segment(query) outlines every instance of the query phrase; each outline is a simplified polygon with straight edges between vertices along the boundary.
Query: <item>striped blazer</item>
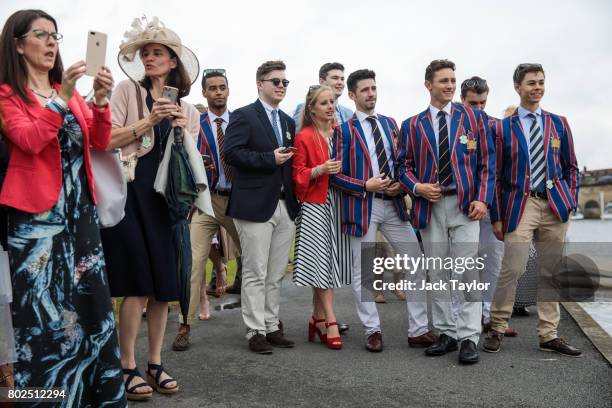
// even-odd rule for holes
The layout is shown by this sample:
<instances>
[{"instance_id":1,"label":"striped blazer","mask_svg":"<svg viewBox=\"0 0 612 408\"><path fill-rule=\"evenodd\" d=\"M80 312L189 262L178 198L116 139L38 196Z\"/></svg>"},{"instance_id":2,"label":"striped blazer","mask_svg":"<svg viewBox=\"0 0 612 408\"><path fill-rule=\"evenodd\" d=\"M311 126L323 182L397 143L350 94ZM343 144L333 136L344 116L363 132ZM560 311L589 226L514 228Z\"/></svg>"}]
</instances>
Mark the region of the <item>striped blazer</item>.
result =
<instances>
[{"instance_id":1,"label":"striped blazer","mask_svg":"<svg viewBox=\"0 0 612 408\"><path fill-rule=\"evenodd\" d=\"M367 233L371 216L373 193L365 190L366 181L371 178L373 174L368 147L362 126L355 115L350 120L335 129L334 136L334 158L342 162L340 173L330 177L330 185L341 191L342 232L352 236L361 237ZM382 126L384 135L393 148L393 163L398 163L398 149L397 145L399 133L397 125L394 119L378 114L378 119ZM393 202L401 220L405 221L409 220L407 208L402 195L398 195ZM397 175L397 165L394 173Z\"/></svg>"},{"instance_id":2,"label":"striped blazer","mask_svg":"<svg viewBox=\"0 0 612 408\"><path fill-rule=\"evenodd\" d=\"M211 126L210 118L207 111L200 115L200 129L197 142L197 147L201 154L211 156L214 165L206 169L208 180L209 189L215 190L219 175L218 170L221 164L214 133ZM230 119L231 117L231 111L230 114Z\"/></svg>"},{"instance_id":3,"label":"striped blazer","mask_svg":"<svg viewBox=\"0 0 612 408\"><path fill-rule=\"evenodd\" d=\"M492 202L495 184L495 145L484 112L452 102L449 132L449 143L451 147L451 172L457 187L459 209L467 215L471 201L482 201L488 205ZM413 193L416 183L438 183L437 144L429 108L421 113L405 120L402 124L400 135L400 143L401 147L399 165L400 183L405 190ZM414 226L419 229L426 228L430 220L432 207L430 202L423 197L415 196L412 209Z\"/></svg>"},{"instance_id":4,"label":"striped blazer","mask_svg":"<svg viewBox=\"0 0 612 408\"><path fill-rule=\"evenodd\" d=\"M502 120L497 131L497 148L498 155L497 166L496 199L492 206L491 215L492 222L502 221L504 233L509 233L515 230L520 221L529 193L530 162L526 139L517 110L510 116ZM553 212L561 222L567 222L571 211L577 207L579 189L579 171L576 159L571 131L566 118L542 110L544 127L543 133L546 168L546 191L549 203Z\"/></svg>"}]
</instances>

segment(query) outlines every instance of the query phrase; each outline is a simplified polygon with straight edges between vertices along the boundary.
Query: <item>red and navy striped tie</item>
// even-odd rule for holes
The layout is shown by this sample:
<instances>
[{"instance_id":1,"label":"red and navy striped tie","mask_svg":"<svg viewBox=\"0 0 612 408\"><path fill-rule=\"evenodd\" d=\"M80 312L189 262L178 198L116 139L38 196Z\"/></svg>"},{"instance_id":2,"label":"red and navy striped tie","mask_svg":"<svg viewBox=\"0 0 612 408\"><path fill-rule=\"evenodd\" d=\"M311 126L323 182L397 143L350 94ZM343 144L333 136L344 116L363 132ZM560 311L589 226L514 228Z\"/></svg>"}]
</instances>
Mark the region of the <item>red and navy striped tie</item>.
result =
<instances>
[{"instance_id":1,"label":"red and navy striped tie","mask_svg":"<svg viewBox=\"0 0 612 408\"><path fill-rule=\"evenodd\" d=\"M445 186L451 185L452 177L450 165L450 153L448 133L448 129L446 121L445 112L440 110L437 115L439 119L439 140L438 147L439 157L438 161L439 171L439 181L440 185Z\"/></svg>"}]
</instances>

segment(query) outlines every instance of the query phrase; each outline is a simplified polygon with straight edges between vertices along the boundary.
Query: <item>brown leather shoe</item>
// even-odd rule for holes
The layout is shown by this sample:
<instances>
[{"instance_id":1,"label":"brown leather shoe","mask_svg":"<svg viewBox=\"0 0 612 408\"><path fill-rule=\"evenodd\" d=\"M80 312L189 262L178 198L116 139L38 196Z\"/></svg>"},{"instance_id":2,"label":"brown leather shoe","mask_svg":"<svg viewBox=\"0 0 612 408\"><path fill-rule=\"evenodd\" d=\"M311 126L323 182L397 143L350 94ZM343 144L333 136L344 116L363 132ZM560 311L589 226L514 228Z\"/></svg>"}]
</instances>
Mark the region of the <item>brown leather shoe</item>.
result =
<instances>
[{"instance_id":1,"label":"brown leather shoe","mask_svg":"<svg viewBox=\"0 0 612 408\"><path fill-rule=\"evenodd\" d=\"M190 326L182 323L179 327L179 331L172 345L172 349L175 351L184 351L188 349L190 345Z\"/></svg>"},{"instance_id":2,"label":"brown leather shoe","mask_svg":"<svg viewBox=\"0 0 612 408\"><path fill-rule=\"evenodd\" d=\"M487 334L484 341L483 346L483 351L491 353L496 353L500 350L502 339L503 341L504 334L491 329Z\"/></svg>"},{"instance_id":3,"label":"brown leather shoe","mask_svg":"<svg viewBox=\"0 0 612 408\"><path fill-rule=\"evenodd\" d=\"M552 352L556 352L563 355L573 357L581 357L581 350L572 346L564 339L559 337L544 343L540 343L540 350L545 351Z\"/></svg>"},{"instance_id":4,"label":"brown leather shoe","mask_svg":"<svg viewBox=\"0 0 612 408\"><path fill-rule=\"evenodd\" d=\"M381 332L375 332L368 336L366 343L366 349L371 352L381 352L383 349L383 343L382 336Z\"/></svg>"},{"instance_id":5,"label":"brown leather shoe","mask_svg":"<svg viewBox=\"0 0 612 408\"><path fill-rule=\"evenodd\" d=\"M294 342L285 338L281 330L277 330L277 331L266 334L266 341L271 345L276 347L285 348L291 348L295 346Z\"/></svg>"},{"instance_id":6,"label":"brown leather shoe","mask_svg":"<svg viewBox=\"0 0 612 408\"><path fill-rule=\"evenodd\" d=\"M259 354L272 354L273 350L271 345L268 342L263 334L254 334L249 340L249 349L253 352Z\"/></svg>"},{"instance_id":7,"label":"brown leather shoe","mask_svg":"<svg viewBox=\"0 0 612 408\"><path fill-rule=\"evenodd\" d=\"M409 347L416 348L423 348L431 346L437 340L437 336L430 331L429 331L421 335L413 337L408 337L408 343Z\"/></svg>"}]
</instances>

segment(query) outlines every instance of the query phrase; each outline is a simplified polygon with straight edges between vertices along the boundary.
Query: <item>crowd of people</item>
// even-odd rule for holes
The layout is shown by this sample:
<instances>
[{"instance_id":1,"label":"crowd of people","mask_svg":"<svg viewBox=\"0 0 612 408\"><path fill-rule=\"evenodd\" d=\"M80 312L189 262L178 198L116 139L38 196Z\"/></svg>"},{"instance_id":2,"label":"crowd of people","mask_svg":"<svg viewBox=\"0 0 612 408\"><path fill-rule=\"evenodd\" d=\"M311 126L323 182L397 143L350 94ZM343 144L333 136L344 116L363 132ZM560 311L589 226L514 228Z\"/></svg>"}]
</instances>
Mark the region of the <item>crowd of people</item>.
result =
<instances>
[{"instance_id":1,"label":"crowd of people","mask_svg":"<svg viewBox=\"0 0 612 408\"><path fill-rule=\"evenodd\" d=\"M512 79L520 103L499 120L484 112L489 89L486 80L475 75L460 84L461 103L453 102L457 86L454 62L434 59L425 69L424 84L429 97L427 109L399 123L377 111L376 72L358 69L346 77L342 63L325 63L292 117L279 108L289 87L284 61L265 61L255 72L257 100L232 112L228 111L229 79L225 69L202 69L201 89L208 106L201 112L181 98L191 93L201 70L195 53L158 20L135 20L119 48L118 63L128 78L115 85L110 69L102 67L93 80L93 97L87 103L74 87L88 67L82 60L64 69L58 47L62 39L55 18L40 10L18 10L6 20L0 39L0 124L7 163L0 196L11 280L5 289L0 275L0 329L1 365L0 381L19 387L62 387L68 394L64 406L126 406L126 400L150 400L152 393L175 394L180 384L162 365L162 350L170 303L180 298L176 254L172 248L172 222L167 202L154 186L174 128L184 131L186 146L195 146L207 180L204 204L190 213L191 285L188 314L180 317L173 350L189 350L191 325L210 316L205 273L214 238L221 234L237 248L239 272L231 292L239 294L249 351L270 355L275 348L294 348L295 342L287 337L280 316L280 294L294 242L292 276L295 285L313 288L312 316L308 322L307 341L319 341L330 349L342 349L345 326L334 312L334 289L351 285L368 352L382 352L383 338L377 304L363 287L371 271L362 270L362 249L382 234L390 252L398 255L475 258L487 253L484 271L466 271L459 279L491 282L487 295L447 290L431 291L431 313L426 299L399 290L397 297L406 301L408 346L423 348L426 356L440 356L457 350L460 364L478 363L480 335L484 352L499 352L505 336L517 335L508 325L515 303L517 285L527 266L532 241L562 243L578 196L578 170L568 119L541 109L546 73L540 64L518 64ZM100 229L91 152L119 150L128 186L123 218L116 226ZM577 357L582 352L558 336L559 302L540 300L537 305L539 349ZM146 305L148 359L144 376L138 368L134 349ZM447 282L456 275L445 268L419 269L411 278L420 282ZM217 261L214 295L225 291L225 268ZM117 332L110 297L121 298ZM338 104L346 85L355 109ZM179 90L176 104L163 93L166 85ZM523 299L520 306L536 304ZM537 287L533 277L527 286Z\"/></svg>"}]
</instances>

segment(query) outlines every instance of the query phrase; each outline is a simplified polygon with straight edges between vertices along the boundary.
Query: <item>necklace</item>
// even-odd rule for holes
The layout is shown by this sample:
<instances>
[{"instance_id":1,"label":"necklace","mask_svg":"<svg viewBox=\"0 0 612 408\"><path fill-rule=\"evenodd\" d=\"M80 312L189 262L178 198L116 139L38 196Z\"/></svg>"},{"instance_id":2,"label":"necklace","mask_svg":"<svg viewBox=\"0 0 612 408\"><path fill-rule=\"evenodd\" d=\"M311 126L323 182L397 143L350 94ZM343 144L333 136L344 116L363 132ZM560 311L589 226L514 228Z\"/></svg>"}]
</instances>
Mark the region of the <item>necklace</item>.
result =
<instances>
[{"instance_id":1,"label":"necklace","mask_svg":"<svg viewBox=\"0 0 612 408\"><path fill-rule=\"evenodd\" d=\"M56 90L54 89L51 90L51 94L48 96L45 95L39 92L32 88L30 88L34 94L43 99L46 101L48 101L52 99L56 94Z\"/></svg>"},{"instance_id":2,"label":"necklace","mask_svg":"<svg viewBox=\"0 0 612 408\"><path fill-rule=\"evenodd\" d=\"M328 153L329 155L329 142L330 138L326 136L325 136L320 132L316 126L313 126L315 130L315 135L317 136L316 138L319 149L323 157L325 157L325 155L324 150L322 146L321 139L325 140Z\"/></svg>"}]
</instances>

